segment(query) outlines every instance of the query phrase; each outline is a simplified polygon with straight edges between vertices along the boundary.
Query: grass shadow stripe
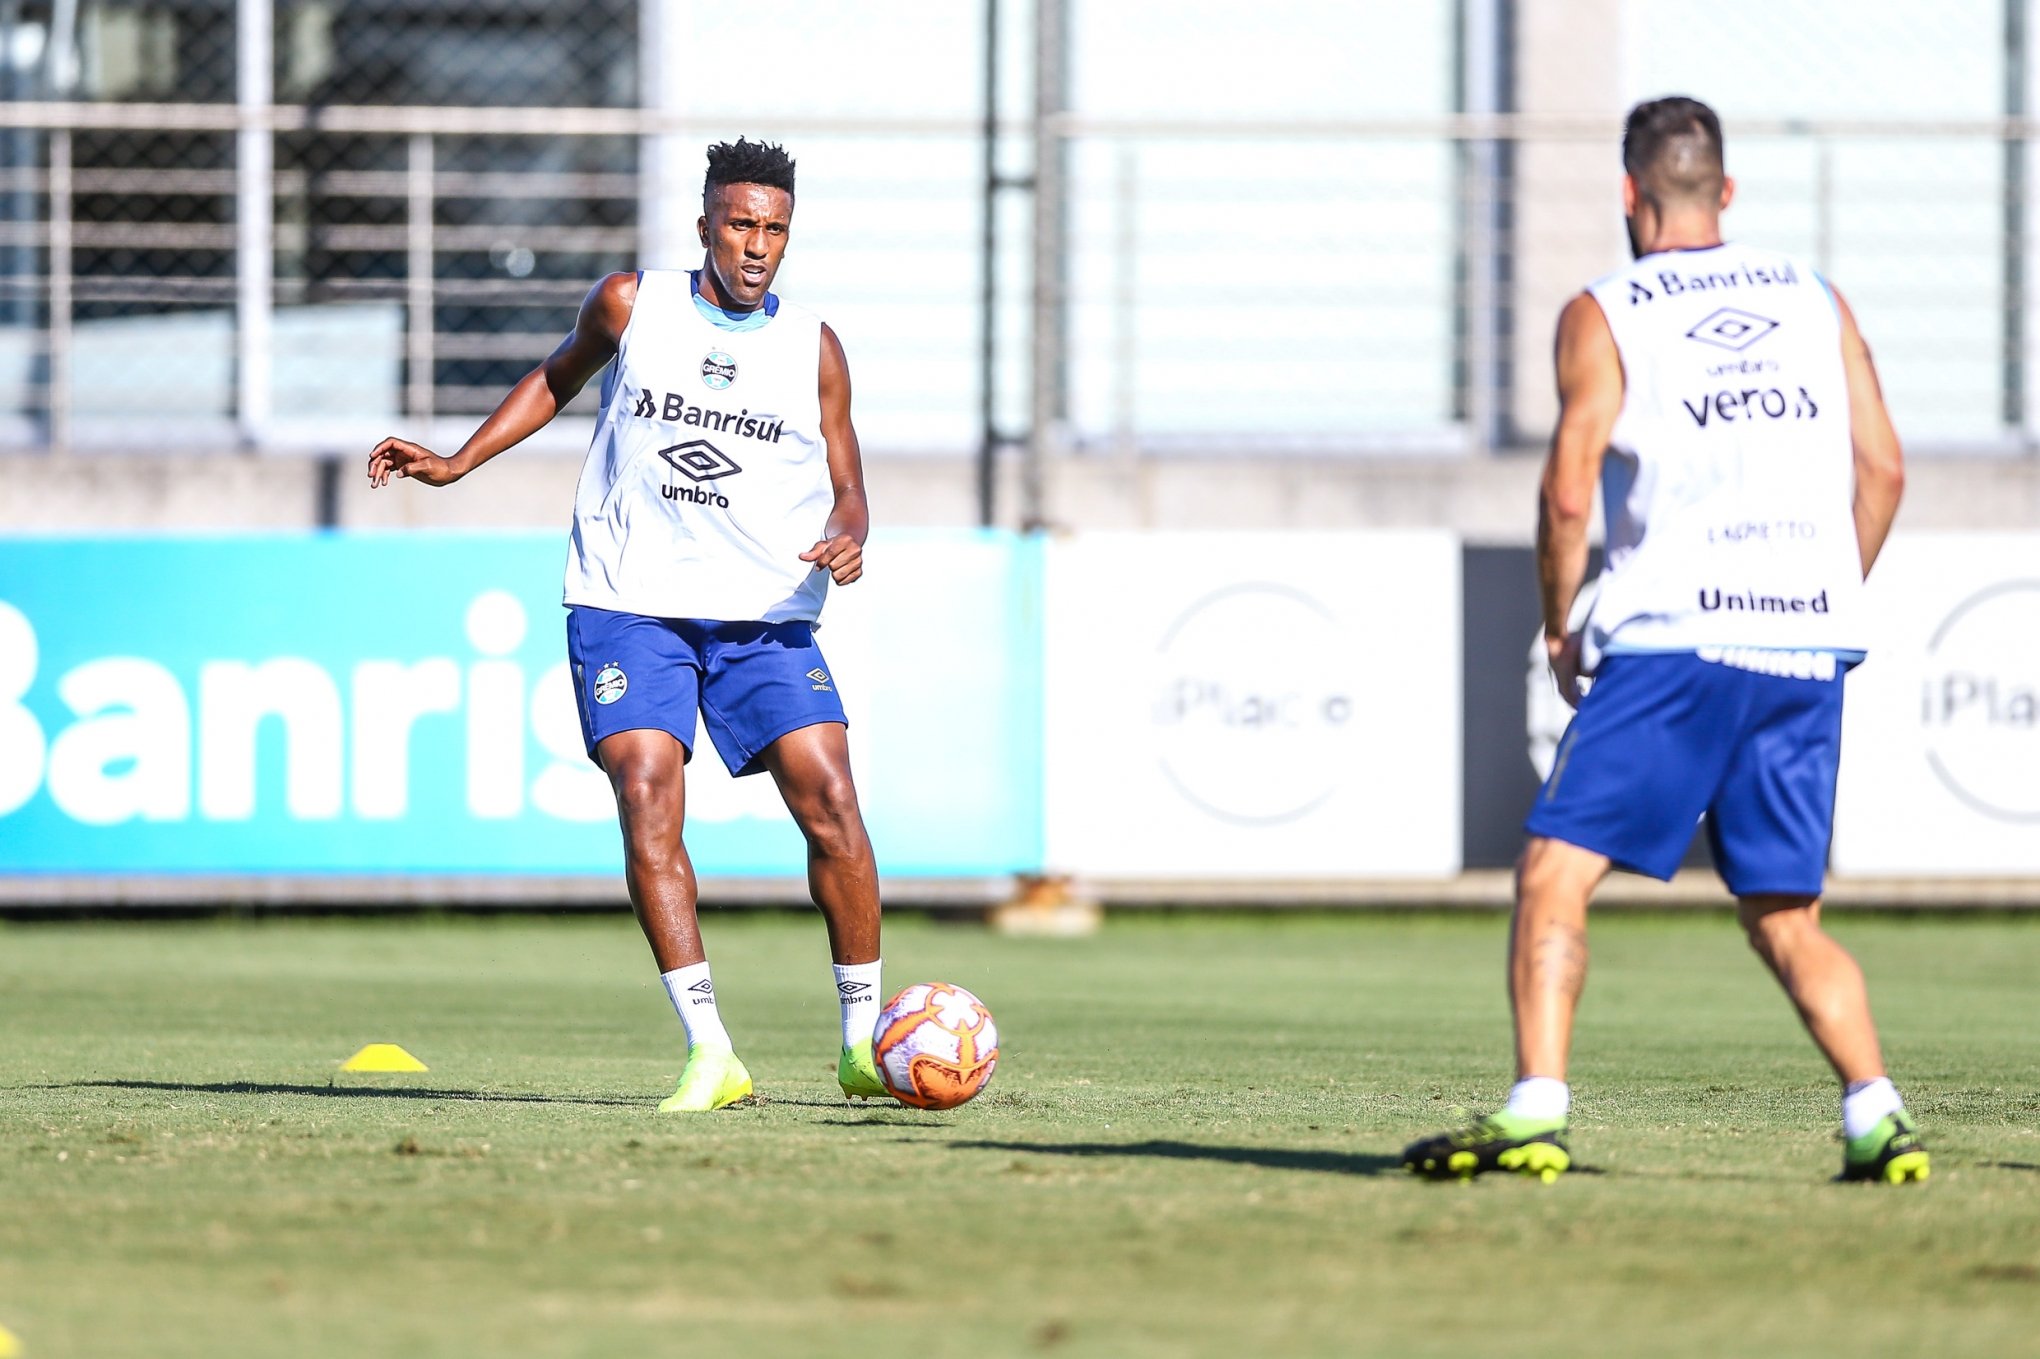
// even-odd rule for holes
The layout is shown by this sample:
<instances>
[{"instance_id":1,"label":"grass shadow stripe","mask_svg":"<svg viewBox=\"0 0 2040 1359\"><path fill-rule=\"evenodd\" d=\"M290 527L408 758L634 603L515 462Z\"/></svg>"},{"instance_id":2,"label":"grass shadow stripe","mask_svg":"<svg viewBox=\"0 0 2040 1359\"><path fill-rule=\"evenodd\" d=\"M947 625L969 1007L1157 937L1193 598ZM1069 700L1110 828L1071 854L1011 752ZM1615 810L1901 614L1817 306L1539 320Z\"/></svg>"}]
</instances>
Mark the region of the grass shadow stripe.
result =
<instances>
[{"instance_id":1,"label":"grass shadow stripe","mask_svg":"<svg viewBox=\"0 0 2040 1359\"><path fill-rule=\"evenodd\" d=\"M1078 1157L1126 1157L1213 1161L1220 1163L1257 1166L1269 1169L1366 1176L1404 1175L1399 1156L1371 1153L1351 1153L1311 1149L1197 1144L1165 1139L1126 1143L1062 1143L999 1141L967 1141L950 1144L957 1150L984 1150Z\"/></svg>"},{"instance_id":2,"label":"grass shadow stripe","mask_svg":"<svg viewBox=\"0 0 2040 1359\"><path fill-rule=\"evenodd\" d=\"M606 1097L574 1097L434 1088L272 1083L247 1081L202 1083L131 1080L80 1081L13 1087L22 1090L106 1089L218 1095L300 1095L320 1097L450 1101L484 1103L523 1103L599 1107L653 1107L650 1100Z\"/></svg>"}]
</instances>

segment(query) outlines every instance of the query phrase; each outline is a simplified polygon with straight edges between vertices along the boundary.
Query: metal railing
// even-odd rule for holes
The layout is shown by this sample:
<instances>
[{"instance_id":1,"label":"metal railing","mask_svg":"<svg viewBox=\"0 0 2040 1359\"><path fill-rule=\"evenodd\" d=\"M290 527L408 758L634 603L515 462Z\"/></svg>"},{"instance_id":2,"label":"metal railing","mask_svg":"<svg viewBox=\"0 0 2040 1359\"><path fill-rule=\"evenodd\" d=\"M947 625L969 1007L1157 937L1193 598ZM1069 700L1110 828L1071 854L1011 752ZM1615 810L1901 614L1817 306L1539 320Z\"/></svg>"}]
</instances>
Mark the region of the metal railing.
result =
<instances>
[{"instance_id":1,"label":"metal railing","mask_svg":"<svg viewBox=\"0 0 2040 1359\"><path fill-rule=\"evenodd\" d=\"M990 322L970 281L918 288L875 281L861 257L900 245L887 206L903 194L968 223L990 198L972 177L856 188L853 170L817 193L837 229L802 258L801 288L865 323L857 359L868 442L971 451L983 393L1008 437L1051 455L1281 448L1445 453L1526 444L1539 437L1549 303L1619 257L1609 120L1497 114L1365 119L1108 119L1048 110L1033 119L776 117L750 126L805 145L874 146L974 145L986 136L1037 149L1028 226L994 245ZM44 102L0 103L0 134L33 140L36 162L0 169L0 195L17 207L0 225L11 383L0 446L66 451L147 444L288 451L348 448L372 426L459 430L559 339L592 279L645 254L646 161L667 140L694 147L733 120L643 108L485 108ZM1736 130L1754 233L1842 267L1917 448L2027 449L2040 429L2040 377L2023 341L2040 330L2028 261L2040 242L2025 204L2037 127L2026 119L1743 121ZM1243 221L1228 167L1308 146L1328 169L1310 190L1340 227L1308 239L1293 279L1256 279L1256 224ZM995 339L973 385L915 376L967 348L981 327ZM1576 173L1528 178L1521 153L1542 148L1587 157ZM1901 172L1873 178L1847 168L1857 147L1902 147ZM1933 167L1949 157L2006 167L2001 179L1949 180ZM980 245L967 229L932 244L975 271ZM888 426L918 423L921 437L888 441Z\"/></svg>"}]
</instances>

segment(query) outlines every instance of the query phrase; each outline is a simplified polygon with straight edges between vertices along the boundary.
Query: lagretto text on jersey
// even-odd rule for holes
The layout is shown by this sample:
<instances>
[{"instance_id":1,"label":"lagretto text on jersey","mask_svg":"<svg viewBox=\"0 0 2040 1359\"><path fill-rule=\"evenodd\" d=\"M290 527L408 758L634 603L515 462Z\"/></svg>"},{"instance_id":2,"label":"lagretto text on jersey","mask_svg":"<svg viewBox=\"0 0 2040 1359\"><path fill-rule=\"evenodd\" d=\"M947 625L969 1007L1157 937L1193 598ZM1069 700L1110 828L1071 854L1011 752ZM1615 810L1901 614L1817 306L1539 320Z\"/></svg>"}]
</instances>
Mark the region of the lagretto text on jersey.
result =
<instances>
[{"instance_id":1,"label":"lagretto text on jersey","mask_svg":"<svg viewBox=\"0 0 2040 1359\"><path fill-rule=\"evenodd\" d=\"M1839 316L1834 297L1812 269L1789 256L1738 244L1651 254L1589 287L1610 325L1623 369L1624 398L1602 465L1607 561L1586 630L1584 660L1589 671L1610 651L1672 651L1748 647L1859 653L1863 646L1855 605L1862 578L1852 510L1853 458Z\"/></svg>"},{"instance_id":2,"label":"lagretto text on jersey","mask_svg":"<svg viewBox=\"0 0 2040 1359\"><path fill-rule=\"evenodd\" d=\"M821 320L802 308L768 297L769 322L735 332L713 326L694 303L696 277L687 271L645 270L640 276L632 316L604 382L600 414L578 487L565 578L565 603L666 618L777 622L817 619L826 596L829 575L798 559L820 539L833 504L818 392Z\"/></svg>"}]
</instances>

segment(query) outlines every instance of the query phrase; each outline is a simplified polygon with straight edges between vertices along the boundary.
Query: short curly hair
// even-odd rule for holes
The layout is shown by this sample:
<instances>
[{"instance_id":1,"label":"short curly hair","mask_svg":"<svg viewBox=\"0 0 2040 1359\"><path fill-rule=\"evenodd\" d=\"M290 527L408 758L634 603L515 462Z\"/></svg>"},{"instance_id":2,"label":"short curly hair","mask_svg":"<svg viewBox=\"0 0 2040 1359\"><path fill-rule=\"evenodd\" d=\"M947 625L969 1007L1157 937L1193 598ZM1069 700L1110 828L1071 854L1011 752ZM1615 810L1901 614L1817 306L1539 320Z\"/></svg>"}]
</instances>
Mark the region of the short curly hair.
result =
<instances>
[{"instance_id":1,"label":"short curly hair","mask_svg":"<svg viewBox=\"0 0 2040 1359\"><path fill-rule=\"evenodd\" d=\"M716 143L707 148L708 166L703 189L705 203L711 198L717 188L727 185L752 183L785 190L791 197L795 189L795 163L781 145L747 140L740 136L737 141Z\"/></svg>"}]
</instances>

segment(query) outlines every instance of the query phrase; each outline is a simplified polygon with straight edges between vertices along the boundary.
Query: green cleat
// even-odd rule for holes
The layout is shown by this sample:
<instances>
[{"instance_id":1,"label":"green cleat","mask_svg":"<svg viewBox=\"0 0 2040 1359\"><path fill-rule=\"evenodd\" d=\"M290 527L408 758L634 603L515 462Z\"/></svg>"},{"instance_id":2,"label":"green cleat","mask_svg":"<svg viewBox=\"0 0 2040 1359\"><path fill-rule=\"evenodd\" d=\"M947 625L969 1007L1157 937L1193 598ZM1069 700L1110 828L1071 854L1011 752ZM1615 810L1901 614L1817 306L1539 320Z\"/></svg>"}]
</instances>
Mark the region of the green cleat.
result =
<instances>
[{"instance_id":1,"label":"green cleat","mask_svg":"<svg viewBox=\"0 0 2040 1359\"><path fill-rule=\"evenodd\" d=\"M747 1070L731 1049L700 1046L692 1049L675 1092L658 1105L659 1113L707 1112L727 1106L752 1095L753 1086Z\"/></svg>"},{"instance_id":2,"label":"green cleat","mask_svg":"<svg viewBox=\"0 0 2040 1359\"><path fill-rule=\"evenodd\" d=\"M1845 1182L1881 1182L1895 1185L1926 1180L1930 1174L1930 1158L1909 1115L1901 1108L1883 1119L1860 1138L1846 1139L1844 1164L1838 1180Z\"/></svg>"},{"instance_id":3,"label":"green cleat","mask_svg":"<svg viewBox=\"0 0 2040 1359\"><path fill-rule=\"evenodd\" d=\"M837 1072L837 1079L845 1097L858 1099L891 1098L876 1069L871 1040L866 1040L841 1049Z\"/></svg>"},{"instance_id":4,"label":"green cleat","mask_svg":"<svg viewBox=\"0 0 2040 1359\"><path fill-rule=\"evenodd\" d=\"M1510 1171L1534 1177L1549 1185L1570 1168L1571 1159L1565 1143L1566 1120L1535 1120L1499 1112L1463 1126L1410 1144L1403 1153L1403 1166L1412 1173L1434 1180L1468 1180L1487 1171Z\"/></svg>"}]
</instances>

